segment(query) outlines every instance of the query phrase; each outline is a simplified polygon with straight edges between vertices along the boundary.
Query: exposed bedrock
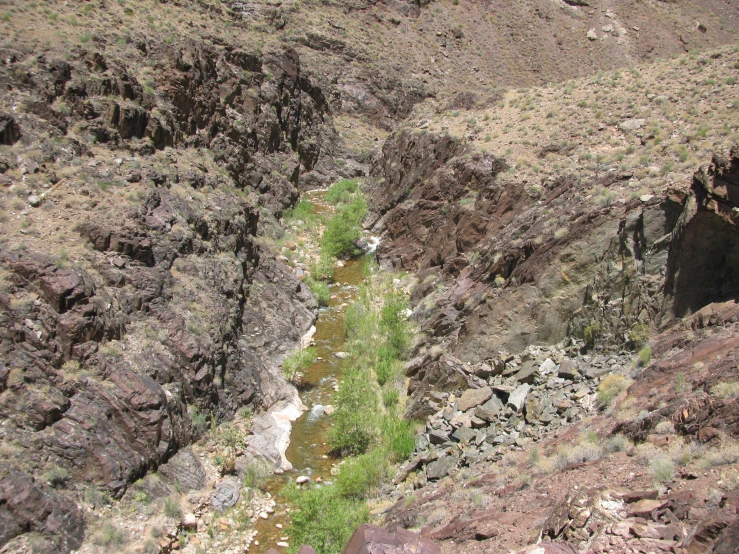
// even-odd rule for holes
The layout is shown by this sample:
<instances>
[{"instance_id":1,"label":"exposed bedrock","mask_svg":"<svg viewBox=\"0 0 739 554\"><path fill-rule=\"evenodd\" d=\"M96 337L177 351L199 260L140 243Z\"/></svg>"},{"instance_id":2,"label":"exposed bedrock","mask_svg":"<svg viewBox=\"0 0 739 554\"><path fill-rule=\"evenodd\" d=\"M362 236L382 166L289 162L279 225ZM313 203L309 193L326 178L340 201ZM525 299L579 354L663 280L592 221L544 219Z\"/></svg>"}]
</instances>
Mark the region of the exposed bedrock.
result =
<instances>
[{"instance_id":1,"label":"exposed bedrock","mask_svg":"<svg viewBox=\"0 0 739 554\"><path fill-rule=\"evenodd\" d=\"M728 159L718 155L690 181L665 193L602 208L582 200L579 191L588 186L573 176L556 179L538 200L530 197L514 177L501 180L499 174L508 166L503 159L472 151L450 137L421 132L400 131L390 138L373 165L372 206L376 206L372 226L385 234L378 253L383 264L417 272L419 281L413 294L415 317L431 339L429 344L421 346L419 363L410 382L414 397L409 410L417 410L430 389L454 390L464 386L464 377L440 366L430 344L440 344L466 362L495 364L502 351L518 352L529 344L553 344L569 337L605 346L634 347L634 330L642 327L663 329L713 302L735 300L739 295L738 152L732 151ZM566 215L569 222L560 235L546 231L547 212L553 209ZM612 172L594 183L604 187L629 176Z\"/></svg>"}]
</instances>

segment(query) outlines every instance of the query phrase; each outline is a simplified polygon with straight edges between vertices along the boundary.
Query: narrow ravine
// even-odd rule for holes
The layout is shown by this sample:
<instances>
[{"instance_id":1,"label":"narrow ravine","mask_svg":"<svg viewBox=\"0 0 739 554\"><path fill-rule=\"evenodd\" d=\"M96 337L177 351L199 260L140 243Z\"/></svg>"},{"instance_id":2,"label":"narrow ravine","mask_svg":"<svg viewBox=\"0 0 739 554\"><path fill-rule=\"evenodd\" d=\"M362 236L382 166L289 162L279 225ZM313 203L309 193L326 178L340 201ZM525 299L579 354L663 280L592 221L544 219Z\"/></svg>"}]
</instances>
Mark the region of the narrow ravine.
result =
<instances>
[{"instance_id":1,"label":"narrow ravine","mask_svg":"<svg viewBox=\"0 0 739 554\"><path fill-rule=\"evenodd\" d=\"M345 309L353 302L359 286L364 281L363 266L366 258L360 257L343 262L336 270L333 283L329 285L330 294L328 306L320 308L311 345L316 349L317 356L312 364L304 370L298 386L301 401L308 408L293 424L286 456L293 466L293 470L271 477L263 488L273 496L277 502L274 513L266 519L261 518L257 520L255 541L250 548L250 552L261 553L276 547L278 543L290 543L289 516L289 506L278 495L279 490L289 482L300 476L309 477L314 483L330 480L333 460L329 455L327 433L331 425L330 417L325 411L331 411L332 397L338 387L345 341L344 324ZM332 212L333 208L323 201L326 191L312 191L303 195L313 206L314 212L319 214Z\"/></svg>"}]
</instances>

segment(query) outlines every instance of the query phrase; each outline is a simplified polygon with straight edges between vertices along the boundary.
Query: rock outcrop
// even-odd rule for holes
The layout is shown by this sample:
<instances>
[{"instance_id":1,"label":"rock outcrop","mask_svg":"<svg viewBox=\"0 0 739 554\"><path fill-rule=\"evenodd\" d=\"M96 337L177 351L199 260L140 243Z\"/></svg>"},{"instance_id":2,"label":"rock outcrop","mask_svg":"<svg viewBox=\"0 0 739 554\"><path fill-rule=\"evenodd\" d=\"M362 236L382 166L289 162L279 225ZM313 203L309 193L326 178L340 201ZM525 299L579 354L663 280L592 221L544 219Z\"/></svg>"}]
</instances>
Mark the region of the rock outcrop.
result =
<instances>
[{"instance_id":1,"label":"rock outcrop","mask_svg":"<svg viewBox=\"0 0 739 554\"><path fill-rule=\"evenodd\" d=\"M710 303L737 298L737 229L735 178L738 153L732 152L728 160L717 155L708 169L697 172L690 186L671 189L662 197L635 199L618 208L601 209L574 201L576 194L575 179L562 178L552 184L543 201L530 198L522 184L500 183L496 177L506 166L505 160L465 149L464 145L447 136L399 131L385 146L372 167L376 180L372 190L375 230L385 233L378 252L382 264L418 272L419 282L413 294L414 315L430 338L424 361L414 368L409 391L419 400L432 389L451 391L466 387L463 373L431 356L430 344L440 344L466 363L496 367L498 350L518 351L532 343L555 343L570 337L585 341L584 348L597 344L634 348L649 327L664 327ZM541 241L546 223L541 211L551 209L555 200L570 222L564 234ZM420 405L418 400L409 404L411 414Z\"/></svg>"},{"instance_id":2,"label":"rock outcrop","mask_svg":"<svg viewBox=\"0 0 739 554\"><path fill-rule=\"evenodd\" d=\"M337 140L322 87L303 71L294 50L273 50L261 55L187 42L178 45L149 41L141 47L157 67L158 90L155 96L133 76L140 59L109 56L102 50L77 50L73 63L14 55L3 76L25 101L46 104L19 127L14 118L4 118L3 142L25 147L21 166L5 175L30 174L58 185L38 194L34 209L45 210L64 224L55 228L65 239L49 234L50 245L34 230L23 249L2 247L0 303L0 410L3 444L17 444L7 458L13 469L3 477L14 505L0 543L32 530L62 553L78 547L85 531L73 499L92 486L120 497L131 483L159 467L214 422L230 419L240 407L268 410L275 406L295 419L301 406L294 388L285 382L278 365L314 320L315 301L306 287L258 241L258 236L273 229L282 210L296 201L298 180L323 163L323 179L336 177L325 151ZM254 453L284 467L285 429L274 444L255 445ZM83 153L92 160L78 176L54 177L64 163L79 163ZM99 197L111 187L136 188L115 207ZM94 149L62 133L69 125L95 142ZM54 471L68 476L54 491L42 484ZM188 152L205 147L213 154L205 163L191 160ZM13 70L18 64L33 68L33 78L15 80ZM33 150L44 132L56 137L46 150ZM69 108L64 117L47 107L55 102Z\"/></svg>"}]
</instances>

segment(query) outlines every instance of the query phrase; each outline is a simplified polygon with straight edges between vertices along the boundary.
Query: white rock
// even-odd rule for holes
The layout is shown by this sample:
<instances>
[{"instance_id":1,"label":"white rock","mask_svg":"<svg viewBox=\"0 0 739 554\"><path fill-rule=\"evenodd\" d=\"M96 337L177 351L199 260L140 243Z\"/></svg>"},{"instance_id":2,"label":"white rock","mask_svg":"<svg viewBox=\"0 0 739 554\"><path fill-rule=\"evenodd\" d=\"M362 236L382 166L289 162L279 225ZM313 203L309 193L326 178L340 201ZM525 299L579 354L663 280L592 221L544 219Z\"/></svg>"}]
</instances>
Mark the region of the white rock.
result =
<instances>
[{"instance_id":1,"label":"white rock","mask_svg":"<svg viewBox=\"0 0 739 554\"><path fill-rule=\"evenodd\" d=\"M287 548L289 547L289 544L287 542L281 541L279 542L276 543L276 544L278 547Z\"/></svg>"},{"instance_id":2,"label":"white rock","mask_svg":"<svg viewBox=\"0 0 739 554\"><path fill-rule=\"evenodd\" d=\"M296 482L297 484L301 484L306 483L310 481L310 477L301 475L296 478ZM278 524L279 528L281 528L281 525Z\"/></svg>"},{"instance_id":3,"label":"white rock","mask_svg":"<svg viewBox=\"0 0 739 554\"><path fill-rule=\"evenodd\" d=\"M548 358L540 365L539 370L542 375L546 375L552 373L556 373L558 369L557 363L556 365L551 358Z\"/></svg>"},{"instance_id":4,"label":"white rock","mask_svg":"<svg viewBox=\"0 0 739 554\"><path fill-rule=\"evenodd\" d=\"M648 202L650 200L655 196L651 194L646 194L641 196L640 197L640 201L644 202Z\"/></svg>"},{"instance_id":5,"label":"white rock","mask_svg":"<svg viewBox=\"0 0 739 554\"><path fill-rule=\"evenodd\" d=\"M618 126L620 130L625 131L635 130L643 127L646 123L646 119L640 118L635 118L633 119L627 119L621 122Z\"/></svg>"},{"instance_id":6,"label":"white rock","mask_svg":"<svg viewBox=\"0 0 739 554\"><path fill-rule=\"evenodd\" d=\"M595 28L591 28L587 33L586 36L588 39L592 41L597 40L597 34Z\"/></svg>"}]
</instances>

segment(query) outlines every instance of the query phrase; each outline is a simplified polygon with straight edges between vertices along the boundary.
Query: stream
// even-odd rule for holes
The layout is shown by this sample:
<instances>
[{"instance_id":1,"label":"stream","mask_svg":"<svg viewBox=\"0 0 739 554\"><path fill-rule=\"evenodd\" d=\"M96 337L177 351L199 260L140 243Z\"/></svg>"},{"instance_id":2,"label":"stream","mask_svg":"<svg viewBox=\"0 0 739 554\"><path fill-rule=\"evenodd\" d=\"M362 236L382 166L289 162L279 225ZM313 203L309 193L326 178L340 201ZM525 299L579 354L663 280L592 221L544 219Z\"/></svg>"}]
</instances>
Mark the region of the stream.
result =
<instances>
[{"instance_id":1,"label":"stream","mask_svg":"<svg viewBox=\"0 0 739 554\"><path fill-rule=\"evenodd\" d=\"M257 519L255 540L260 544L252 544L249 551L260 554L271 548L277 548L277 541L290 542L290 525L286 503L278 495L279 490L286 484L300 476L309 476L313 482L331 480L330 472L333 460L329 455L327 433L330 427L330 417L324 413L324 406L332 406L332 397L338 385L342 360L336 354L344 351L344 313L355 297L358 287L364 280L363 268L364 257L345 261L343 266L336 269L333 283L329 285L330 296L328 306L320 308L315 325L316 329L313 340L317 355L313 363L304 371L300 380L299 395L304 405L309 408L293 423L286 456L293 466L293 470L271 477L263 489L271 494L277 502L274 514L267 519ZM330 213L334 209L323 201L324 191L312 191L305 194L303 198L311 202L316 213Z\"/></svg>"}]
</instances>

